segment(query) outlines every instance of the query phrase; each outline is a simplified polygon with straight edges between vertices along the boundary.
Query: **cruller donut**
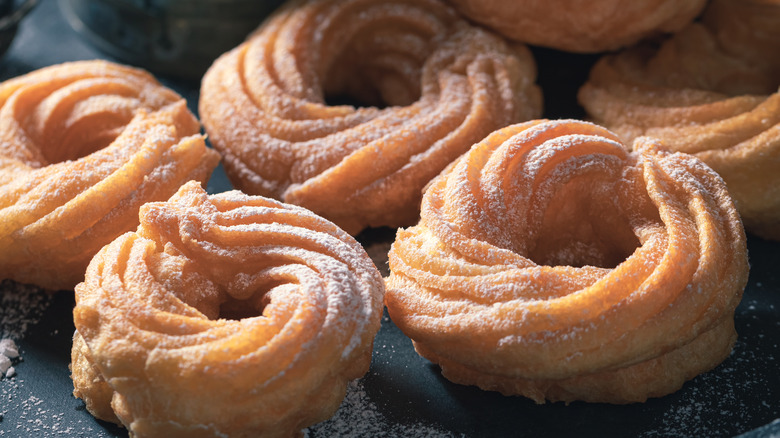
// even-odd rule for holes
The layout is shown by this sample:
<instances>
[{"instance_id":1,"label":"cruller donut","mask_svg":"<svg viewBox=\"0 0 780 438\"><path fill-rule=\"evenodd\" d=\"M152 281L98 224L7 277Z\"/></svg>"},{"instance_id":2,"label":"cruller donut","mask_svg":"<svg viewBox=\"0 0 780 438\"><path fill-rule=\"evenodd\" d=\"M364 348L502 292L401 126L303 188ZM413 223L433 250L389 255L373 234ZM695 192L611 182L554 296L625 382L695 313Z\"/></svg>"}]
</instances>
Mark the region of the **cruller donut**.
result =
<instances>
[{"instance_id":1,"label":"cruller donut","mask_svg":"<svg viewBox=\"0 0 780 438\"><path fill-rule=\"evenodd\" d=\"M462 153L494 129L539 116L541 109L541 92L535 84L535 63L525 46L510 46L500 36L467 24L455 11L438 0L316 0L291 2L264 23L246 42L218 59L203 78L199 112L212 144L223 154L226 171L232 183L244 192L273 197L311 209L353 234L369 226L412 225L418 217L421 192L425 184ZM342 98L368 105L364 107L333 104L325 100Z\"/></svg>"},{"instance_id":2,"label":"cruller donut","mask_svg":"<svg viewBox=\"0 0 780 438\"><path fill-rule=\"evenodd\" d=\"M768 239L780 241L780 107L780 0L715 0L709 4L701 22L692 24L658 46L641 46L603 57L594 67L586 84L580 89L579 100L592 120L611 129L627 142L638 136L645 135L661 138L670 149L696 155L721 175L726 182L748 231Z\"/></svg>"},{"instance_id":3,"label":"cruller donut","mask_svg":"<svg viewBox=\"0 0 780 438\"><path fill-rule=\"evenodd\" d=\"M104 245L122 233L135 228L138 222L138 209L143 202L168 199L184 182L194 179L205 182L219 161L218 153L206 147L197 121L179 95L161 85L149 74L140 70L103 61L81 61L47 67L0 84L0 277L54 289L72 288L83 279L84 271L92 256Z\"/></svg>"},{"instance_id":4,"label":"cruller donut","mask_svg":"<svg viewBox=\"0 0 780 438\"><path fill-rule=\"evenodd\" d=\"M475 146L431 184L424 194L420 224L398 232L389 255L391 273L387 280L386 304L393 322L412 339L419 354L440 365L444 376L455 382L531 398L536 401L639 402L676 391L685 381L716 366L729 355L736 338L732 317L747 280L748 268L744 230L721 177L692 155L664 152L657 141L646 137L637 140L634 152L628 152L614 133L585 121L533 121L500 129Z\"/></svg>"},{"instance_id":5,"label":"cruller donut","mask_svg":"<svg viewBox=\"0 0 780 438\"><path fill-rule=\"evenodd\" d=\"M208 196L196 181L185 184L168 202L145 203L140 212L140 226L104 247L90 263L84 282L76 286L75 327L72 367L75 395L85 400L88 409L99 418L120 422L136 437L293 437L300 429L331 416L342 402L348 381L362 376L369 368L374 337L380 326L384 285L380 274L359 243L332 223L300 207L235 191Z\"/></svg>"},{"instance_id":6,"label":"cruller donut","mask_svg":"<svg viewBox=\"0 0 780 438\"><path fill-rule=\"evenodd\" d=\"M448 0L465 16L500 33L508 38L526 43L570 52L585 53L594 53L626 47L645 39L676 32L691 22L707 4L706 0L637 0L629 2L618 0Z\"/></svg>"}]
</instances>

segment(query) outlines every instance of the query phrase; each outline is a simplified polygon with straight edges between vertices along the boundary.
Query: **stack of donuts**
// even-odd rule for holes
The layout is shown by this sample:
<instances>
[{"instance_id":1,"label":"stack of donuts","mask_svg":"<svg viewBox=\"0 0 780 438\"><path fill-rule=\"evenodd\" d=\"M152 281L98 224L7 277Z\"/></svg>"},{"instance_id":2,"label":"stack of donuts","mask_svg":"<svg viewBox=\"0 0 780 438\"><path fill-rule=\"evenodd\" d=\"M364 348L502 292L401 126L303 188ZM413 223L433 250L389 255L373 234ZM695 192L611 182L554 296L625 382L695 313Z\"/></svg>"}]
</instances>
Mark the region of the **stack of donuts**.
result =
<instances>
[{"instance_id":1,"label":"stack of donuts","mask_svg":"<svg viewBox=\"0 0 780 438\"><path fill-rule=\"evenodd\" d=\"M202 79L197 119L182 98L142 70L103 61L81 61L46 68L0 83L0 277L50 288L75 290L72 372L75 394L95 417L124 425L134 437L183 436L289 436L332 415L344 397L347 383L367 373L384 306L421 355L440 366L443 375L454 382L543 401L630 403L666 395L725 360L735 344L734 313L748 279L746 232L780 241L780 2L775 0L671 0L564 2L446 0L303 0L286 2L240 45L217 59ZM602 54L577 96L588 120L545 120L534 54L527 44L572 53ZM400 227L389 252L390 275L384 279L354 236L370 227ZM220 160L235 190L210 195L202 188Z\"/></svg>"}]
</instances>

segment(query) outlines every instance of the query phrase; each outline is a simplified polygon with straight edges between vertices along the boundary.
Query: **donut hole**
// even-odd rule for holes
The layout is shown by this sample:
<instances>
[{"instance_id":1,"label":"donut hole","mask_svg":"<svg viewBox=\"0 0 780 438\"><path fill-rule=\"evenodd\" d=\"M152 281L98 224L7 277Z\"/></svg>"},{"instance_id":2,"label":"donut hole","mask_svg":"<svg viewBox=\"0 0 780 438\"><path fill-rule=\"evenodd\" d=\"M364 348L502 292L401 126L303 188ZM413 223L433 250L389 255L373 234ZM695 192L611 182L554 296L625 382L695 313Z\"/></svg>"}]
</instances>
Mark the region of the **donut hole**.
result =
<instances>
[{"instance_id":1,"label":"donut hole","mask_svg":"<svg viewBox=\"0 0 780 438\"><path fill-rule=\"evenodd\" d=\"M269 286L260 290L255 290L246 298L233 296L223 288L216 288L214 293L209 293L207 288L202 288L194 293L190 290L177 294L179 299L199 311L209 320L225 319L230 320L240 320L255 317L262 315L271 300L269 292L279 286Z\"/></svg>"},{"instance_id":2,"label":"donut hole","mask_svg":"<svg viewBox=\"0 0 780 438\"><path fill-rule=\"evenodd\" d=\"M116 140L135 115L139 106L139 101L135 97L119 95L101 95L88 97L74 103L60 101L57 94L44 101L30 119L33 128L27 131L38 136L37 142L42 145L41 152L45 160L50 164L79 159L107 147Z\"/></svg>"},{"instance_id":3,"label":"donut hole","mask_svg":"<svg viewBox=\"0 0 780 438\"><path fill-rule=\"evenodd\" d=\"M239 320L258 316L262 314L268 302L266 293L261 293L248 299L236 299L228 296L226 300L219 307L219 312L216 318L220 319L235 320Z\"/></svg>"},{"instance_id":4,"label":"donut hole","mask_svg":"<svg viewBox=\"0 0 780 438\"><path fill-rule=\"evenodd\" d=\"M408 106L421 98L421 74L424 61L431 51L429 37L420 31L403 22L392 20L387 20L360 29L353 34L340 49L326 69L322 79L322 84L325 102L329 105L351 105L357 107L367 107Z\"/></svg>"},{"instance_id":5,"label":"donut hole","mask_svg":"<svg viewBox=\"0 0 780 438\"><path fill-rule=\"evenodd\" d=\"M76 160L89 155L110 145L118 136L129 121L129 118L111 114L105 114L93 123L96 118L83 119L69 129L59 140L56 146L43 147L42 152L45 159L50 163L57 163L72 160Z\"/></svg>"},{"instance_id":6,"label":"donut hole","mask_svg":"<svg viewBox=\"0 0 780 438\"><path fill-rule=\"evenodd\" d=\"M211 270L183 255L170 244L164 245L167 251L151 255L148 261L149 270L167 293L166 298L158 300L158 304L169 302L159 307L168 308L168 305L176 307L182 304L198 311L209 320L225 319L238 320L262 315L271 300L274 293L284 293L291 289L296 290L298 285L287 280L277 278L257 277L246 273L232 272L229 266L226 272L223 267ZM223 278L223 276L230 279L227 283L217 282L214 278Z\"/></svg>"},{"instance_id":7,"label":"donut hole","mask_svg":"<svg viewBox=\"0 0 780 438\"><path fill-rule=\"evenodd\" d=\"M575 179L562 186L550 200L545 211L534 243L529 252L529 258L538 264L552 266L571 266L575 267L590 266L613 268L620 264L640 246L640 242L633 230L627 217L617 202L616 184L589 176Z\"/></svg>"},{"instance_id":8,"label":"donut hole","mask_svg":"<svg viewBox=\"0 0 780 438\"><path fill-rule=\"evenodd\" d=\"M222 293L222 301L219 307L218 319L238 320L255 317L263 315L266 308L272 301L272 297L276 294L295 294L299 286L297 283L287 283L281 280L266 281L259 284L251 285L246 289L238 291L230 286Z\"/></svg>"}]
</instances>

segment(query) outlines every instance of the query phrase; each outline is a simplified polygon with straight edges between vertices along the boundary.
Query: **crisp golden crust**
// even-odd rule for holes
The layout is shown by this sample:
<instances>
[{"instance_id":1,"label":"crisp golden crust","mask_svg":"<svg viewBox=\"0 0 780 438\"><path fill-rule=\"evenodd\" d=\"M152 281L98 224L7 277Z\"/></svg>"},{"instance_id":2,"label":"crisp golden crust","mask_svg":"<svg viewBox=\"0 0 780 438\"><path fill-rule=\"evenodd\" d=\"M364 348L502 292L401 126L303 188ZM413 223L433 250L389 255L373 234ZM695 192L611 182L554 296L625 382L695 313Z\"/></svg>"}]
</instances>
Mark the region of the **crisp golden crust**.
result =
<instances>
[{"instance_id":1,"label":"crisp golden crust","mask_svg":"<svg viewBox=\"0 0 780 438\"><path fill-rule=\"evenodd\" d=\"M768 239L780 240L780 156L780 64L777 55L780 51L780 2L753 0L717 0L709 6L701 23L694 23L662 44L659 48L641 47L605 57L594 66L589 79L579 92L579 100L593 120L617 132L626 143L643 134L659 138L671 149L694 154L718 172L726 182L748 231Z\"/></svg>"},{"instance_id":2,"label":"crisp golden crust","mask_svg":"<svg viewBox=\"0 0 780 438\"><path fill-rule=\"evenodd\" d=\"M111 407L111 402L114 392L110 385L106 383L99 371L91 361L87 345L77 330L74 334L71 352L71 378L74 383L74 397L84 400L87 410L94 416L102 420L117 423L121 423Z\"/></svg>"},{"instance_id":3,"label":"crisp golden crust","mask_svg":"<svg viewBox=\"0 0 780 438\"><path fill-rule=\"evenodd\" d=\"M85 399L96 416L110 408L134 436L175 436L286 437L333 414L343 399L347 382L363 375L370 364L373 339L380 326L384 288L382 277L358 242L334 225L302 208L234 191L208 196L196 182L185 184L168 202L149 203L142 207L139 230L124 234L102 249L91 262L84 281L76 287L75 325L87 348L74 341L73 358L75 394ZM92 388L90 381L113 390L108 408L101 388ZM100 377L75 377L98 371Z\"/></svg>"},{"instance_id":4,"label":"crisp golden crust","mask_svg":"<svg viewBox=\"0 0 780 438\"><path fill-rule=\"evenodd\" d=\"M705 6L707 0L645 0L628 2L617 0L556 0L534 1L504 0L448 0L465 16L498 32L509 38L530 44L578 53L594 53L629 46L643 39L678 31L693 20Z\"/></svg>"},{"instance_id":5,"label":"crisp golden crust","mask_svg":"<svg viewBox=\"0 0 780 438\"><path fill-rule=\"evenodd\" d=\"M48 67L0 84L0 277L54 289L72 288L81 280L89 260L101 247L138 224L138 209L144 202L167 199L186 181L193 179L205 182L219 161L218 153L206 147L198 122L177 94L161 85L150 75L140 70L102 61L82 61Z\"/></svg>"},{"instance_id":6,"label":"crisp golden crust","mask_svg":"<svg viewBox=\"0 0 780 438\"><path fill-rule=\"evenodd\" d=\"M686 380L719 364L729 353L734 342L733 315L747 280L748 266L743 227L721 178L694 156L663 151L651 138L638 139L637 152L629 153L614 134L601 127L580 121L534 121L496 131L465 154L454 166L431 183L424 196L420 224L399 232L389 255L391 274L387 279L386 306L396 326L413 339L418 353L441 365L444 376L457 382L545 401L636 402L674 392Z\"/></svg>"},{"instance_id":7,"label":"crisp golden crust","mask_svg":"<svg viewBox=\"0 0 780 438\"><path fill-rule=\"evenodd\" d=\"M327 0L290 3L265 23L245 43L218 59L203 78L199 112L213 145L223 154L226 170L234 186L248 193L273 197L311 209L353 234L368 226L395 226L412 224L418 218L422 187L449 163L494 129L541 115L541 92L535 84L535 63L525 46L510 46L498 36L469 25L440 1ZM385 108L327 104L324 98L346 96L369 105L390 105Z\"/></svg>"}]
</instances>

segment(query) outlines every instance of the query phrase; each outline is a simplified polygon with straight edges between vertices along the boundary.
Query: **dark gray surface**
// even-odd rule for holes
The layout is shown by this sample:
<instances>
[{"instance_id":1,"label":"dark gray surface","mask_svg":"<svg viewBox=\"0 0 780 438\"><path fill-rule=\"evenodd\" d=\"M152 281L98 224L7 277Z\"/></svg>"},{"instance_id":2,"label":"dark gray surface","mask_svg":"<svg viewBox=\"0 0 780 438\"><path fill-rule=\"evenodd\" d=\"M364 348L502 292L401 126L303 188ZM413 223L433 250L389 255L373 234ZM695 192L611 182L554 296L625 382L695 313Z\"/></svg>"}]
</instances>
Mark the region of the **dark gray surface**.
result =
<instances>
[{"instance_id":1,"label":"dark gray surface","mask_svg":"<svg viewBox=\"0 0 780 438\"><path fill-rule=\"evenodd\" d=\"M778 368L780 333L780 281L777 272L780 261L780 244L749 238L749 246L752 268L748 287L735 319L740 338L731 357L711 372L695 378L674 394L642 404L623 406L578 403L537 405L525 398L509 397L453 384L442 378L436 367L415 354L409 340L386 317L375 342L374 360L370 372L361 381L361 397L351 398L358 401L345 405L345 418L355 419L367 408L374 417L370 435L403 436L416 429L432 436L595 436L645 437L664 436L732 436L748 433L750 438L778 436L780 427L772 421L780 416L780 374ZM73 396L68 368L71 337L73 296L71 290L49 295L34 291L47 306L33 305L29 320L40 320L16 339L24 359L16 365L17 377L0 380L0 437L127 437L124 429L95 420ZM82 59L111 58L89 46L65 22L54 0L43 0L23 23L15 41L0 65L0 79L6 79L51 64ZM536 50L548 117L580 117L580 111L573 103L573 95L593 58ZM394 234L390 229L368 231L360 237L367 246L382 249ZM198 88L161 77L162 81L185 96L193 109L197 105ZM315 437L345 433L346 427L336 424L312 429L309 435ZM222 172L217 172L208 189L214 193L230 188ZM26 312L17 303L4 301L0 311L0 319L9 312Z\"/></svg>"}]
</instances>

